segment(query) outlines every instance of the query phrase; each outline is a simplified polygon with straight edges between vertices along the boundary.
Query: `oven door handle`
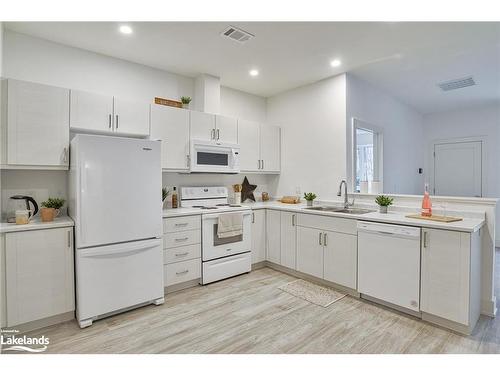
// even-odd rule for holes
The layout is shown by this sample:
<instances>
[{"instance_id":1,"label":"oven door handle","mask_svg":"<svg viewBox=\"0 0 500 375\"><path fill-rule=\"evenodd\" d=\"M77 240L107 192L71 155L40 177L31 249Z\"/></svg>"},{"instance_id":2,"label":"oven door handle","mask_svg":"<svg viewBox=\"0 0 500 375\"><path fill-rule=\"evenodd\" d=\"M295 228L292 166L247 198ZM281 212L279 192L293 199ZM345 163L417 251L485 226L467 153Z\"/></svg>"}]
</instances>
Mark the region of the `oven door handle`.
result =
<instances>
[{"instance_id":1,"label":"oven door handle","mask_svg":"<svg viewBox=\"0 0 500 375\"><path fill-rule=\"evenodd\" d=\"M202 219L203 221L212 219L217 218L218 218L219 215L226 213L230 213L232 211L228 211L228 212L217 213L211 214L202 214ZM243 216L250 216L252 213L251 209L247 211L241 212ZM237 210L236 212L238 212Z\"/></svg>"}]
</instances>

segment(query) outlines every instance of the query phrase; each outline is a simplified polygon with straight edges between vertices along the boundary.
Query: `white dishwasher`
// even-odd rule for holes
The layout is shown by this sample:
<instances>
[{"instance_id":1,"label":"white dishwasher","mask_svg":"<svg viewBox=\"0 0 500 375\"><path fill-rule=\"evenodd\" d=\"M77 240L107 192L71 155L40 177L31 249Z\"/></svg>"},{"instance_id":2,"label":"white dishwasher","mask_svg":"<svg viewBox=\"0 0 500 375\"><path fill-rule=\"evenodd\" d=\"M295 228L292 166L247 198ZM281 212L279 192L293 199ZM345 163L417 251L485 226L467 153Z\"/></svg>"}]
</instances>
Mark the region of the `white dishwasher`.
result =
<instances>
[{"instance_id":1,"label":"white dishwasher","mask_svg":"<svg viewBox=\"0 0 500 375\"><path fill-rule=\"evenodd\" d=\"M406 226L358 221L357 225L358 235L358 293L414 311L419 311L420 279L420 228Z\"/></svg>"}]
</instances>

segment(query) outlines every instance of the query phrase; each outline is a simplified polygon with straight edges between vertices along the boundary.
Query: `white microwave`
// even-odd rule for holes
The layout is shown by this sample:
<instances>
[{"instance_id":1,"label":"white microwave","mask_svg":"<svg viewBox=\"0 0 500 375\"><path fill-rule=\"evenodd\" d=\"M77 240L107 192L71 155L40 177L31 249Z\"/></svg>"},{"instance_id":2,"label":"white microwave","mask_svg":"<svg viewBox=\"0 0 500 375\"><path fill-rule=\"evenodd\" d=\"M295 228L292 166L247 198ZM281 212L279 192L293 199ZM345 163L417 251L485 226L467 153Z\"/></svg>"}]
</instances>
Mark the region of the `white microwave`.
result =
<instances>
[{"instance_id":1,"label":"white microwave","mask_svg":"<svg viewBox=\"0 0 500 375\"><path fill-rule=\"evenodd\" d=\"M238 144L216 143L212 141L192 140L190 150L190 172L207 173L230 173L235 174L240 172L240 147Z\"/></svg>"}]
</instances>

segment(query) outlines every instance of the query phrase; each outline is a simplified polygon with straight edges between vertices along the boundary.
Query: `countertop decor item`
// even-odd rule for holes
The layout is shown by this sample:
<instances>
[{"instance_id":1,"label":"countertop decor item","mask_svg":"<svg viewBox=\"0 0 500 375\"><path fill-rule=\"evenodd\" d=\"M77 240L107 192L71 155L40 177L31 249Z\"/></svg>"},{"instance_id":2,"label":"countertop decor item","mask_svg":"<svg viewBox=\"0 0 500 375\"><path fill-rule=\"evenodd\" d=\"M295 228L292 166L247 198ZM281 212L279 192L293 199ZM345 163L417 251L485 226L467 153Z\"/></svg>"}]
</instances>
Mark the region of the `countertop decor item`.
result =
<instances>
[{"instance_id":1,"label":"countertop decor item","mask_svg":"<svg viewBox=\"0 0 500 375\"><path fill-rule=\"evenodd\" d=\"M269 193L265 192L262 192L261 197L262 197L262 201L268 201L270 200Z\"/></svg>"},{"instance_id":2,"label":"countertop decor item","mask_svg":"<svg viewBox=\"0 0 500 375\"><path fill-rule=\"evenodd\" d=\"M47 200L41 203L42 209L41 207L40 213L41 221L45 222L49 222L55 220L53 219L59 215L60 208L65 204L65 199L59 198L53 198L49 197Z\"/></svg>"},{"instance_id":3,"label":"countertop decor item","mask_svg":"<svg viewBox=\"0 0 500 375\"><path fill-rule=\"evenodd\" d=\"M432 203L430 197L429 190L429 186L426 182L425 186L424 195L422 202L422 204L421 215L424 216L431 217L432 215Z\"/></svg>"},{"instance_id":4,"label":"countertop decor item","mask_svg":"<svg viewBox=\"0 0 500 375\"><path fill-rule=\"evenodd\" d=\"M464 219L459 217L445 216L435 215L429 216L425 216L421 214L410 214L412 215L407 215L404 217L411 218L425 220L441 222L448 223L454 222L461 221Z\"/></svg>"},{"instance_id":5,"label":"countertop decor item","mask_svg":"<svg viewBox=\"0 0 500 375\"><path fill-rule=\"evenodd\" d=\"M296 204L300 203L300 199L298 197L294 196L283 196L280 200L281 203L290 204Z\"/></svg>"},{"instance_id":6,"label":"countertop decor item","mask_svg":"<svg viewBox=\"0 0 500 375\"><path fill-rule=\"evenodd\" d=\"M254 192L257 187L257 185L250 184L246 176L245 176L242 184L241 197L241 201L244 202L248 199L249 199L255 202L255 199Z\"/></svg>"},{"instance_id":7,"label":"countertop decor item","mask_svg":"<svg viewBox=\"0 0 500 375\"><path fill-rule=\"evenodd\" d=\"M183 107L183 105L181 101L176 101L174 100L157 97L155 97L154 101L156 105L157 104L174 107L181 108Z\"/></svg>"},{"instance_id":8,"label":"countertop decor item","mask_svg":"<svg viewBox=\"0 0 500 375\"><path fill-rule=\"evenodd\" d=\"M391 197L384 195L380 195L376 197L375 201L379 206L379 212L382 213L387 213L388 207L393 204L393 198L389 198Z\"/></svg>"},{"instance_id":9,"label":"countertop decor item","mask_svg":"<svg viewBox=\"0 0 500 375\"><path fill-rule=\"evenodd\" d=\"M241 197L242 185L240 184L234 184L233 187L234 196L234 200L233 204L237 205L241 204Z\"/></svg>"},{"instance_id":10,"label":"countertop decor item","mask_svg":"<svg viewBox=\"0 0 500 375\"><path fill-rule=\"evenodd\" d=\"M189 109L189 105L192 99L190 99L192 98L187 96L183 96L181 97L182 107L185 109Z\"/></svg>"},{"instance_id":11,"label":"countertop decor item","mask_svg":"<svg viewBox=\"0 0 500 375\"><path fill-rule=\"evenodd\" d=\"M307 202L307 206L311 207L312 205L313 207L313 202L316 197L317 197L315 193L310 192L308 193L304 193L304 197Z\"/></svg>"}]
</instances>

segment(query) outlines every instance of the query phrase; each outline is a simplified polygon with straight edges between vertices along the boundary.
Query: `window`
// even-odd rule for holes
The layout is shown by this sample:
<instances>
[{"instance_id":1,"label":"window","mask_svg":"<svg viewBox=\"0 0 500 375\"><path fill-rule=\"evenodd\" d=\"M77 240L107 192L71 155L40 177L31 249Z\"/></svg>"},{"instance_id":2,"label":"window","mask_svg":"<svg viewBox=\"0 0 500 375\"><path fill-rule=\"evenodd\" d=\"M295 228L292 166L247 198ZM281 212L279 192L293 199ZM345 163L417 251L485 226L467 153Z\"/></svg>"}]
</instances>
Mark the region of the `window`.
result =
<instances>
[{"instance_id":1,"label":"window","mask_svg":"<svg viewBox=\"0 0 500 375\"><path fill-rule=\"evenodd\" d=\"M382 182L382 133L374 126L355 119L353 120L353 173L355 178L353 180L353 189L356 193L361 191L361 182Z\"/></svg>"}]
</instances>

